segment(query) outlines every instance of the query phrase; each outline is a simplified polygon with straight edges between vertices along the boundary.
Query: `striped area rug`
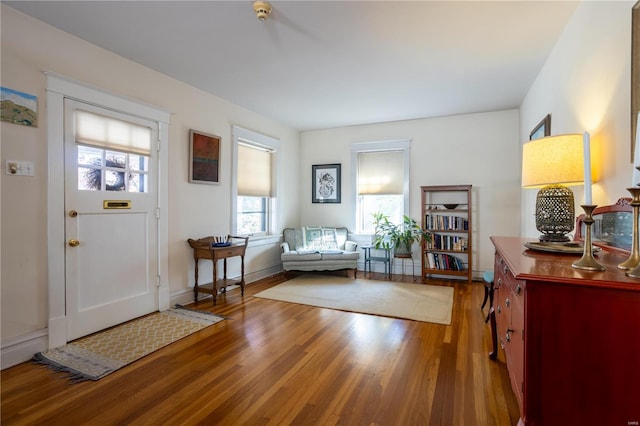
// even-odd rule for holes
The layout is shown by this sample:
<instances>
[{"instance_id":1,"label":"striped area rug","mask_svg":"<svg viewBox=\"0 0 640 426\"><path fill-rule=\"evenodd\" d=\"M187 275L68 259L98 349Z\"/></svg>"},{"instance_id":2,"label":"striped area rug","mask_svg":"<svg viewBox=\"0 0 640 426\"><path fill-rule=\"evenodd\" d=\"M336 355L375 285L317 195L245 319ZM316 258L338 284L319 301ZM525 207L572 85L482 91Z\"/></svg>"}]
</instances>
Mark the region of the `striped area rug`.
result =
<instances>
[{"instance_id":1,"label":"striped area rug","mask_svg":"<svg viewBox=\"0 0 640 426\"><path fill-rule=\"evenodd\" d=\"M163 347L225 319L225 318L203 311L197 311L177 306L168 310L151 314L77 340L57 348L35 354L34 361L46 365L54 370L68 373L72 381L97 380Z\"/></svg>"}]
</instances>

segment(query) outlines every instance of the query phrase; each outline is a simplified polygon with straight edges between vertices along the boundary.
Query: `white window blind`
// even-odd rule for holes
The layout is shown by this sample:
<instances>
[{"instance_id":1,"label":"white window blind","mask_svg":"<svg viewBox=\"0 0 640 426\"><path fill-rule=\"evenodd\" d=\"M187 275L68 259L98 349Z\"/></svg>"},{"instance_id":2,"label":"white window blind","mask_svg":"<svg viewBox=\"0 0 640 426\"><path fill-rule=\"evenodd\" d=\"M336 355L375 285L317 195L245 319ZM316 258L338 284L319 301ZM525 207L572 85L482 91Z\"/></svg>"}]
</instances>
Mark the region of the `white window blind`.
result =
<instances>
[{"instance_id":1,"label":"white window blind","mask_svg":"<svg viewBox=\"0 0 640 426\"><path fill-rule=\"evenodd\" d=\"M238 146L238 177L237 192L239 196L262 197L272 197L272 158L271 151L257 147L240 143Z\"/></svg>"},{"instance_id":2,"label":"white window blind","mask_svg":"<svg viewBox=\"0 0 640 426\"><path fill-rule=\"evenodd\" d=\"M76 142L82 144L103 148L129 152L149 156L151 152L151 129L147 127L104 116L79 110L76 113Z\"/></svg>"},{"instance_id":3,"label":"white window blind","mask_svg":"<svg viewBox=\"0 0 640 426\"><path fill-rule=\"evenodd\" d=\"M357 186L359 195L382 195L403 194L404 180L403 151L379 151L375 152L362 152L358 153L358 177Z\"/></svg>"}]
</instances>

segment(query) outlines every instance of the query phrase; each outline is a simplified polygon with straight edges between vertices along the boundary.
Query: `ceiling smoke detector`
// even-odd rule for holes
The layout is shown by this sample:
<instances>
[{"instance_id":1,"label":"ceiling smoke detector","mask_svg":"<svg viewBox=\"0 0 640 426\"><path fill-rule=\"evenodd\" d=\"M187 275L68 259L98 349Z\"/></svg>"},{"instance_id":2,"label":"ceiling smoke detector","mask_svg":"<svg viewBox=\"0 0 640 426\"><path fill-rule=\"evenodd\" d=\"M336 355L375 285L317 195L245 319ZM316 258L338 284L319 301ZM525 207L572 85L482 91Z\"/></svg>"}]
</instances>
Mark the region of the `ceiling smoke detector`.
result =
<instances>
[{"instance_id":1,"label":"ceiling smoke detector","mask_svg":"<svg viewBox=\"0 0 640 426\"><path fill-rule=\"evenodd\" d=\"M269 14L271 13L272 9L271 5L268 2L264 1L255 1L253 4L253 8L256 14L258 19L261 21L265 21Z\"/></svg>"}]
</instances>

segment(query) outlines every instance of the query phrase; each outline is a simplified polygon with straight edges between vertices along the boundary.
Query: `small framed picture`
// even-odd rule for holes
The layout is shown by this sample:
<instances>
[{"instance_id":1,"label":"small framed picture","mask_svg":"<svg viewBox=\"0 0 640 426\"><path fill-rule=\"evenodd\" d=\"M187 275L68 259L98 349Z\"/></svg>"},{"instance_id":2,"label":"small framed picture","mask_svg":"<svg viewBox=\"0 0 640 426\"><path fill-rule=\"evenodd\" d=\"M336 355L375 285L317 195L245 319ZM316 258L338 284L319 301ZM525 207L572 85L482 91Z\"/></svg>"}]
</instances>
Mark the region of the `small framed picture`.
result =
<instances>
[{"instance_id":1,"label":"small framed picture","mask_svg":"<svg viewBox=\"0 0 640 426\"><path fill-rule=\"evenodd\" d=\"M2 107L0 113L0 120L16 124L32 127L37 127L37 96L5 87L0 87L0 98Z\"/></svg>"},{"instance_id":2,"label":"small framed picture","mask_svg":"<svg viewBox=\"0 0 640 426\"><path fill-rule=\"evenodd\" d=\"M529 140L533 140L545 137L550 136L551 115L547 114L543 119L530 133Z\"/></svg>"},{"instance_id":3,"label":"small framed picture","mask_svg":"<svg viewBox=\"0 0 640 426\"><path fill-rule=\"evenodd\" d=\"M312 165L312 203L341 203L341 164L326 164L324 165Z\"/></svg>"},{"instance_id":4,"label":"small framed picture","mask_svg":"<svg viewBox=\"0 0 640 426\"><path fill-rule=\"evenodd\" d=\"M189 173L189 182L193 183L210 184L220 184L219 178L220 170L219 166L220 156L220 145L221 141L220 137L196 131L191 129L189 135L190 144Z\"/></svg>"}]
</instances>

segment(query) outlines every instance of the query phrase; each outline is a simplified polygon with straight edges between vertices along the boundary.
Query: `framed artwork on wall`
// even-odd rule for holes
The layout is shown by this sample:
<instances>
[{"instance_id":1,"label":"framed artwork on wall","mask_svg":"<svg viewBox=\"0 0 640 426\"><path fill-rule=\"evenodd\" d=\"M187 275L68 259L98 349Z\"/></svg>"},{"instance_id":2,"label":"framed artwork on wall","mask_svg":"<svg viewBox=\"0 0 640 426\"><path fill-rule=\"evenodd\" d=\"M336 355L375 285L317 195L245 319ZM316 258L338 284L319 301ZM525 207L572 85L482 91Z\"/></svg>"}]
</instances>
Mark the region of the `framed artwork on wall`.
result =
<instances>
[{"instance_id":1,"label":"framed artwork on wall","mask_svg":"<svg viewBox=\"0 0 640 426\"><path fill-rule=\"evenodd\" d=\"M637 140L637 117L640 112L640 67L639 63L640 59L640 0L632 7L632 38L631 81L631 161L634 162L635 141Z\"/></svg>"},{"instance_id":2,"label":"framed artwork on wall","mask_svg":"<svg viewBox=\"0 0 640 426\"><path fill-rule=\"evenodd\" d=\"M325 164L323 165L312 165L312 203L341 203L341 164Z\"/></svg>"},{"instance_id":3,"label":"framed artwork on wall","mask_svg":"<svg viewBox=\"0 0 640 426\"><path fill-rule=\"evenodd\" d=\"M37 96L5 87L0 87L0 97L1 105L0 120L16 124L32 127L37 127Z\"/></svg>"},{"instance_id":4,"label":"framed artwork on wall","mask_svg":"<svg viewBox=\"0 0 640 426\"><path fill-rule=\"evenodd\" d=\"M221 139L217 136L204 133L191 129L189 135L189 145L190 149L189 164L189 183L212 184L220 184L219 175L220 145Z\"/></svg>"},{"instance_id":5,"label":"framed artwork on wall","mask_svg":"<svg viewBox=\"0 0 640 426\"><path fill-rule=\"evenodd\" d=\"M530 133L529 140L533 140L548 136L550 136L551 115L547 114L540 123L538 123Z\"/></svg>"}]
</instances>

